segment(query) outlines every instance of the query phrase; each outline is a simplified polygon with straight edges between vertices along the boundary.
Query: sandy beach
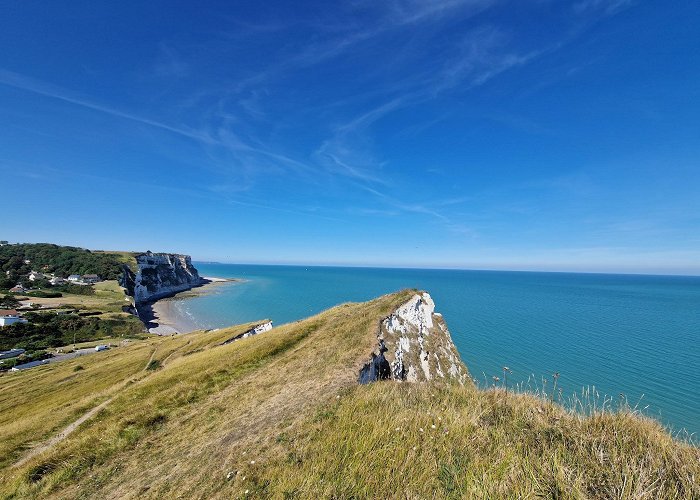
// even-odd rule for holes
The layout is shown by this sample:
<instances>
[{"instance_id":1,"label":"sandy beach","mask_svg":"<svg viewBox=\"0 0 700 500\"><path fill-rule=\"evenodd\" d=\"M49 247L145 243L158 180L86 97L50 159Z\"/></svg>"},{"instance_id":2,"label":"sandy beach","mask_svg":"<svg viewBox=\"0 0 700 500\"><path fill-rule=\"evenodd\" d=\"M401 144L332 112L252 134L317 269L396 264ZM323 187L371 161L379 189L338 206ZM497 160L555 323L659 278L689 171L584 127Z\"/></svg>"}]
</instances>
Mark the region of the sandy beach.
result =
<instances>
[{"instance_id":1,"label":"sandy beach","mask_svg":"<svg viewBox=\"0 0 700 500\"><path fill-rule=\"evenodd\" d=\"M168 335L188 333L202 328L197 325L191 320L179 313L176 308L176 303L185 299L206 294L211 292L213 287L219 286L226 283L241 281L236 279L209 277L202 277L204 284L179 293L174 296L158 300L152 303L141 306L139 312L142 319L145 322L149 332L160 335Z\"/></svg>"}]
</instances>

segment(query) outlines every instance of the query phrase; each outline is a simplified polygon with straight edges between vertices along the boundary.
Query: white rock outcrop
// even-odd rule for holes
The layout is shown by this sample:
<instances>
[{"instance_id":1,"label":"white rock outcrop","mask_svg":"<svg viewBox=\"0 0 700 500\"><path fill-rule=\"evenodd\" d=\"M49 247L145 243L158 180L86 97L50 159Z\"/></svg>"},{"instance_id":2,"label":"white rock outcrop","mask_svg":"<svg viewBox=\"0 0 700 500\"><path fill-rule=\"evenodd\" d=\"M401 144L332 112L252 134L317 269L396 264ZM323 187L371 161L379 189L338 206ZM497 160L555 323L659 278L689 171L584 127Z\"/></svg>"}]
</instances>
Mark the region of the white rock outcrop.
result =
<instances>
[{"instance_id":1,"label":"white rock outcrop","mask_svg":"<svg viewBox=\"0 0 700 500\"><path fill-rule=\"evenodd\" d=\"M458 354L441 314L435 312L435 305L430 295L424 291L416 294L381 322L378 337L379 351L372 356L373 363L388 363L390 376L394 380L411 382L428 381L436 378L456 380L459 384L464 384L468 377L468 373ZM361 373L360 381L367 381L367 377ZM381 373L381 369L375 369L374 372Z\"/></svg>"},{"instance_id":2,"label":"white rock outcrop","mask_svg":"<svg viewBox=\"0 0 700 500\"><path fill-rule=\"evenodd\" d=\"M242 339L265 332L270 331L273 327L271 320L266 322L262 323L255 326L243 333L235 336L222 343L227 344Z\"/></svg>"},{"instance_id":3,"label":"white rock outcrop","mask_svg":"<svg viewBox=\"0 0 700 500\"><path fill-rule=\"evenodd\" d=\"M186 290L198 285L202 282L197 270L192 264L190 256L185 255L147 252L136 257L138 269L133 278L133 284L132 295L136 304L154 300Z\"/></svg>"}]
</instances>

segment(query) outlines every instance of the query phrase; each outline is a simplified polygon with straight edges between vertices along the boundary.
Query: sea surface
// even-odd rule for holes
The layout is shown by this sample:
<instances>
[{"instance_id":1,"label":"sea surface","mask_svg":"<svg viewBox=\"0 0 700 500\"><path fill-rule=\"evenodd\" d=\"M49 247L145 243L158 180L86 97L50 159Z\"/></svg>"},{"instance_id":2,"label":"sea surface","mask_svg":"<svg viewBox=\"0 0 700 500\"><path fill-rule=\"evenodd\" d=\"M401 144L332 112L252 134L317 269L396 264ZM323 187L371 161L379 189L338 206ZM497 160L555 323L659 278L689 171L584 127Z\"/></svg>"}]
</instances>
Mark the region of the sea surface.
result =
<instances>
[{"instance_id":1,"label":"sea surface","mask_svg":"<svg viewBox=\"0 0 700 500\"><path fill-rule=\"evenodd\" d=\"M683 429L700 435L700 277L401 269L237 265L195 263L202 276L244 278L244 282L217 285L210 294L179 300L173 305L176 312L203 328L216 328L268 318L278 325L304 318L345 301L363 301L404 288L426 289L435 300L437 311L443 314L453 339L472 376L482 386L493 384L493 375L503 379L503 366L509 367L508 384L552 393L552 374L559 372L558 385L564 403L588 390L588 399L596 394L599 406L607 395L616 404L623 394L630 405L664 422L673 432Z\"/></svg>"}]
</instances>

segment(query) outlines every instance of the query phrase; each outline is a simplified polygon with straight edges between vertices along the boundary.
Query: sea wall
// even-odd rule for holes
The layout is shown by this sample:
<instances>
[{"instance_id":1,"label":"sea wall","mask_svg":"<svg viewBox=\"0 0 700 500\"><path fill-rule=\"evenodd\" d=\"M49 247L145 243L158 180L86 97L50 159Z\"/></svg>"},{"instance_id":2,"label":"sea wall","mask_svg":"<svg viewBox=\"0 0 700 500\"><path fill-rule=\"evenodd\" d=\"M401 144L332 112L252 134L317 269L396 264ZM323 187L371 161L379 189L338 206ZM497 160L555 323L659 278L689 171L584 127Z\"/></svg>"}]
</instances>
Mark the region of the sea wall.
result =
<instances>
[{"instance_id":1,"label":"sea wall","mask_svg":"<svg viewBox=\"0 0 700 500\"><path fill-rule=\"evenodd\" d=\"M136 256L137 268L136 273L125 266L122 284L137 305L141 303L152 301L189 289L202 283L201 279L196 268L192 265L191 257L187 255L148 252Z\"/></svg>"},{"instance_id":2,"label":"sea wall","mask_svg":"<svg viewBox=\"0 0 700 500\"><path fill-rule=\"evenodd\" d=\"M468 372L460 357L441 314L435 312L435 305L428 292L417 293L408 301L402 305L380 323L378 335L378 347L371 355L370 361L364 365L359 374L359 383L366 383L377 380L390 379L398 381L417 382L438 379L453 380L463 385L468 379Z\"/></svg>"}]
</instances>

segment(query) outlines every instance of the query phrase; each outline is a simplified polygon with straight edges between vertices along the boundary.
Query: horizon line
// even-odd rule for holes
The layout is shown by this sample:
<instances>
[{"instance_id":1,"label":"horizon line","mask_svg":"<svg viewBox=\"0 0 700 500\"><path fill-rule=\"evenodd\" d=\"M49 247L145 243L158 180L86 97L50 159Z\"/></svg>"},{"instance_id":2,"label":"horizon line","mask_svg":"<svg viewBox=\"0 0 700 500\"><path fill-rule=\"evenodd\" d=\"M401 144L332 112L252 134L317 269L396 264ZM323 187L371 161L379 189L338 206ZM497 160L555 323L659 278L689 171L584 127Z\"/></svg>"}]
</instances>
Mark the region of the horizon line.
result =
<instances>
[{"instance_id":1,"label":"horizon line","mask_svg":"<svg viewBox=\"0 0 700 500\"><path fill-rule=\"evenodd\" d=\"M631 271L597 271L563 270L492 268L462 267L441 267L400 265L396 266L386 265L347 264L313 263L245 262L229 262L193 259L193 263L209 265L229 265L252 266L285 267L311 267L336 268L381 269L415 270L458 271L489 272L545 273L570 274L611 275L638 276L679 277L700 278L700 270L697 274L653 272Z\"/></svg>"}]
</instances>

